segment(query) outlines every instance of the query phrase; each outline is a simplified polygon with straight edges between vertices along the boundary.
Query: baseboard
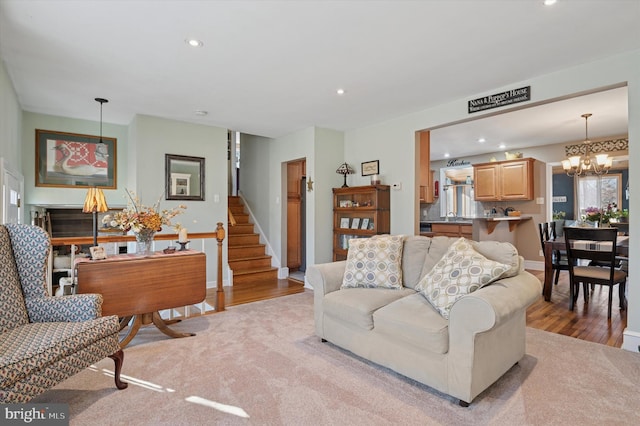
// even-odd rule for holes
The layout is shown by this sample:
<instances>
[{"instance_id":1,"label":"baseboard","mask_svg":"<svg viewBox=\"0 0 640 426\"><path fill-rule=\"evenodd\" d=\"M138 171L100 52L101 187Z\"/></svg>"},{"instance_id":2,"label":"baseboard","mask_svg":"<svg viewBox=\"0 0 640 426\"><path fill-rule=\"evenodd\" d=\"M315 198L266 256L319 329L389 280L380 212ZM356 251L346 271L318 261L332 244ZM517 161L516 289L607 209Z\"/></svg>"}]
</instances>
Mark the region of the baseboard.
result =
<instances>
[{"instance_id":1,"label":"baseboard","mask_svg":"<svg viewBox=\"0 0 640 426\"><path fill-rule=\"evenodd\" d=\"M623 332L623 340L622 349L624 349L633 352L640 352L640 333L638 332L632 331L627 328Z\"/></svg>"},{"instance_id":2,"label":"baseboard","mask_svg":"<svg viewBox=\"0 0 640 426\"><path fill-rule=\"evenodd\" d=\"M282 267L278 269L278 279L286 279L289 275L289 268L287 267Z\"/></svg>"},{"instance_id":3,"label":"baseboard","mask_svg":"<svg viewBox=\"0 0 640 426\"><path fill-rule=\"evenodd\" d=\"M532 270L543 271L544 269L544 261L537 261L525 260L524 265L526 270L527 269Z\"/></svg>"}]
</instances>

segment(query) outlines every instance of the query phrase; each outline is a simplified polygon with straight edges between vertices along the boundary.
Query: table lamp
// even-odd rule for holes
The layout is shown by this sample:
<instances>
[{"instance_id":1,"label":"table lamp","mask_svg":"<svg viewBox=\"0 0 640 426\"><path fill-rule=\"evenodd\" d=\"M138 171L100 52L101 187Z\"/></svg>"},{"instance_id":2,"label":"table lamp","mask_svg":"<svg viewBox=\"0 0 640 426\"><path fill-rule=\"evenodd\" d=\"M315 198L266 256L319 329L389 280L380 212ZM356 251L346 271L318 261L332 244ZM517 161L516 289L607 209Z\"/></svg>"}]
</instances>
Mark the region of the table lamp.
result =
<instances>
[{"instance_id":1,"label":"table lamp","mask_svg":"<svg viewBox=\"0 0 640 426\"><path fill-rule=\"evenodd\" d=\"M344 181L343 188L348 187L346 179L348 174L352 174L355 173L355 172L352 167L345 162L345 163L341 164L337 170L336 169L336 173L341 174L344 176Z\"/></svg>"},{"instance_id":2,"label":"table lamp","mask_svg":"<svg viewBox=\"0 0 640 426\"><path fill-rule=\"evenodd\" d=\"M93 245L97 247L98 219L97 221L98 212L106 212L108 208L103 191L98 188L94 187L88 189L83 208L83 212L87 213L91 212L93 215Z\"/></svg>"}]
</instances>

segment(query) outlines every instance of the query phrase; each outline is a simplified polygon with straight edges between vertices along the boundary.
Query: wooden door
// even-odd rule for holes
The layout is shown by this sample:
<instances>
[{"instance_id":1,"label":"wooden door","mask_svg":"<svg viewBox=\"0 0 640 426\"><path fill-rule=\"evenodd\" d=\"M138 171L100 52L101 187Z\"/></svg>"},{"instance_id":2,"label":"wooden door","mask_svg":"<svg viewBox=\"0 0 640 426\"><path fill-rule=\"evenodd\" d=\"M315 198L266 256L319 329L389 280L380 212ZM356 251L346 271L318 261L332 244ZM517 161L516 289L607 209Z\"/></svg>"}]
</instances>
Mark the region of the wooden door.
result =
<instances>
[{"instance_id":1,"label":"wooden door","mask_svg":"<svg viewBox=\"0 0 640 426\"><path fill-rule=\"evenodd\" d=\"M298 160L287 163L287 266L291 272L299 269L302 263L302 254L303 250L302 243L302 193L303 189L301 185L304 171L306 169L305 160Z\"/></svg>"}]
</instances>

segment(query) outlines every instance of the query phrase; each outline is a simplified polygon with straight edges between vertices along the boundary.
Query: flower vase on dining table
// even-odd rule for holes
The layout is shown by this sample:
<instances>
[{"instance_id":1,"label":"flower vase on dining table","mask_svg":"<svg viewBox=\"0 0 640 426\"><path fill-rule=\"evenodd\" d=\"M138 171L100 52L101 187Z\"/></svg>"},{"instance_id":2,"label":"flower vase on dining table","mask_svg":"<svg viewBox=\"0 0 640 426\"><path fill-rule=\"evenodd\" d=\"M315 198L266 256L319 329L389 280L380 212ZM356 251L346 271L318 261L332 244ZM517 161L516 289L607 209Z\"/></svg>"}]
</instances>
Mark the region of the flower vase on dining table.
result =
<instances>
[{"instance_id":1,"label":"flower vase on dining table","mask_svg":"<svg viewBox=\"0 0 640 426\"><path fill-rule=\"evenodd\" d=\"M153 254L152 247L155 231L147 229L144 229L134 233L136 238L137 245L136 252L137 255L145 257Z\"/></svg>"}]
</instances>

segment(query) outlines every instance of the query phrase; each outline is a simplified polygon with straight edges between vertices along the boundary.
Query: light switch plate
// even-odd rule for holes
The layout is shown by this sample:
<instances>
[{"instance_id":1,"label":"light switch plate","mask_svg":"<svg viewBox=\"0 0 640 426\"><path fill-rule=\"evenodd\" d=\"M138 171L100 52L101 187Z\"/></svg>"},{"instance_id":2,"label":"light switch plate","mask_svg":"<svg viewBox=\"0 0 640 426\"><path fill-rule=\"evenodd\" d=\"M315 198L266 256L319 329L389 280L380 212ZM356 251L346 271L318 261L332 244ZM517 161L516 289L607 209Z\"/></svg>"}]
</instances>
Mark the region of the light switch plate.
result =
<instances>
[{"instance_id":1,"label":"light switch plate","mask_svg":"<svg viewBox=\"0 0 640 426\"><path fill-rule=\"evenodd\" d=\"M543 197L539 197L537 198L536 199L536 204L540 205L544 204L544 199Z\"/></svg>"},{"instance_id":2,"label":"light switch plate","mask_svg":"<svg viewBox=\"0 0 640 426\"><path fill-rule=\"evenodd\" d=\"M391 187L393 188L391 189L397 190L401 190L402 188L402 184L400 183L393 183Z\"/></svg>"}]
</instances>

